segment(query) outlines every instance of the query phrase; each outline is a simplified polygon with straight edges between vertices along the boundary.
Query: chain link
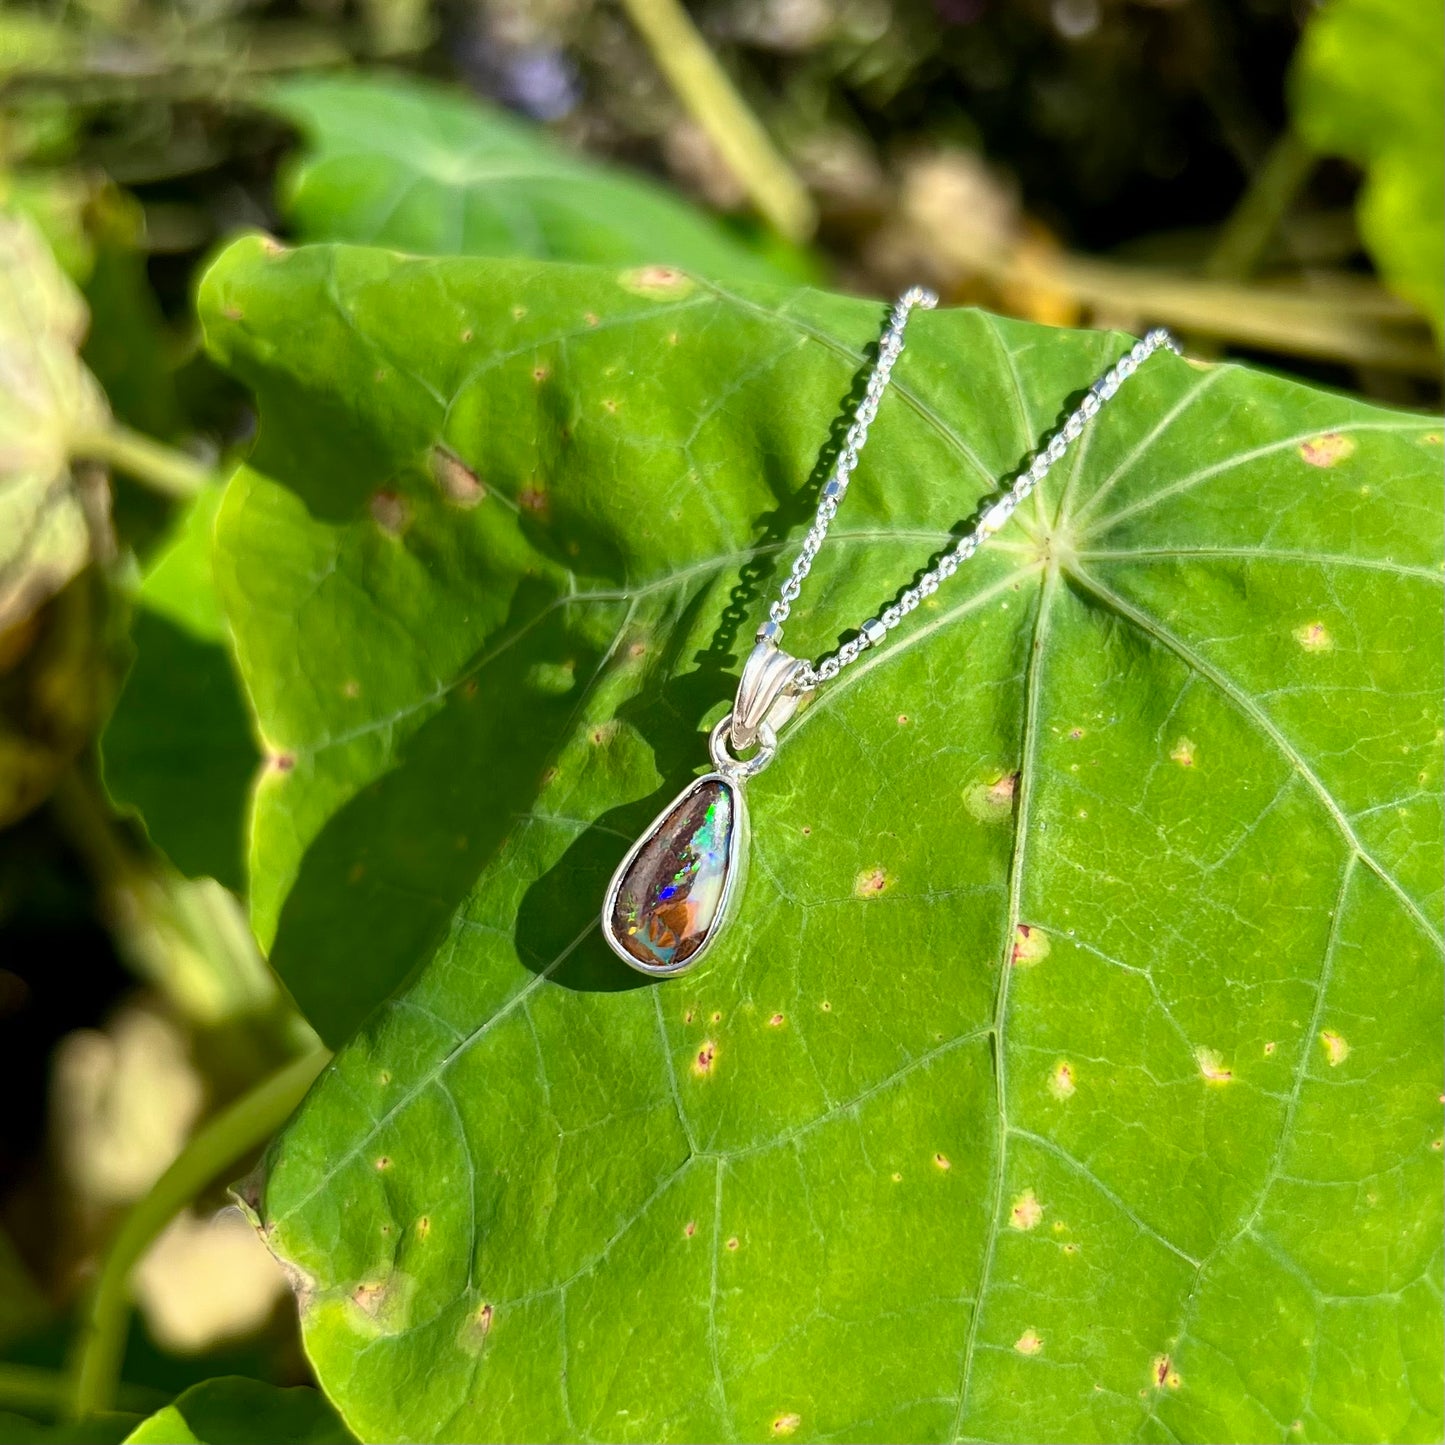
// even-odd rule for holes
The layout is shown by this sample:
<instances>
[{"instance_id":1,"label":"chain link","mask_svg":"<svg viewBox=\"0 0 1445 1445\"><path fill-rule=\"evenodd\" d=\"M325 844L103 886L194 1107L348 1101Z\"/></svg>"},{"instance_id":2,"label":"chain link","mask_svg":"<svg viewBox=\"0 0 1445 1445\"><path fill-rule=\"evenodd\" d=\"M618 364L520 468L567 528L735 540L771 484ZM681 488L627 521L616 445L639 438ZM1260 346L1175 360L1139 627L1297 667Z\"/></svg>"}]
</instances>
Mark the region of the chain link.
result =
<instances>
[{"instance_id":1,"label":"chain link","mask_svg":"<svg viewBox=\"0 0 1445 1445\"><path fill-rule=\"evenodd\" d=\"M1162 347L1181 354L1180 345L1165 329L1155 328L1094 382L1078 407L1036 453L1008 490L984 512L973 530L959 539L914 585L900 593L895 602L861 624L857 635L815 663L803 663L794 685L800 691L810 691L831 680L869 648L880 645L892 629L911 613L1002 527L1083 432L1087 424L1148 357ZM879 342L878 357L841 448L832 473L823 488L815 518L765 623L758 629L757 641L780 644L783 627L842 502L894 366L903 349L903 334L910 312L916 307L930 309L938 303L935 293L916 286L897 299Z\"/></svg>"}]
</instances>

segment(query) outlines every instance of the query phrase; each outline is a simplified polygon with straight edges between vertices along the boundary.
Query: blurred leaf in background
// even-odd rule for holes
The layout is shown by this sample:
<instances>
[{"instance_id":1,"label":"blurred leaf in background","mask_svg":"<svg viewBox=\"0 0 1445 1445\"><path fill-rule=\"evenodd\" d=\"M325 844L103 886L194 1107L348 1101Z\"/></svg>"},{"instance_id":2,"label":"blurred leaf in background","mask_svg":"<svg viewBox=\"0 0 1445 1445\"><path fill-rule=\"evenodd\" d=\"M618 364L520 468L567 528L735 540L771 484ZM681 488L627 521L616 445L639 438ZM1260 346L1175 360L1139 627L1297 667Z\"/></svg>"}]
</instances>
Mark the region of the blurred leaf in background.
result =
<instances>
[{"instance_id":1,"label":"blurred leaf in background","mask_svg":"<svg viewBox=\"0 0 1445 1445\"><path fill-rule=\"evenodd\" d=\"M189 1389L168 1406L137 1426L125 1439L128 1445L250 1445L262 1441L283 1445L351 1445L353 1438L322 1396L307 1388L281 1389L241 1377L212 1379Z\"/></svg>"},{"instance_id":2,"label":"blurred leaf in background","mask_svg":"<svg viewBox=\"0 0 1445 1445\"><path fill-rule=\"evenodd\" d=\"M261 759L234 669L228 629L217 603L212 572L212 530L221 492L215 487L201 494L178 518L173 535L149 562L136 594L132 638L136 657L101 739L106 782L114 801L137 812L152 840L185 875L214 878L237 893L245 892L244 817L248 794Z\"/></svg>"},{"instance_id":3,"label":"blurred leaf in background","mask_svg":"<svg viewBox=\"0 0 1445 1445\"><path fill-rule=\"evenodd\" d=\"M279 113L298 124L308 144L290 165L281 191L286 215L303 240L340 240L375 243L424 254L519 255L607 263L651 262L676 265L719 277L784 280L808 274L808 262L776 244L746 244L740 235L645 179L574 156L536 129L447 89L402 77L315 77L284 82L268 93Z\"/></svg>"},{"instance_id":4,"label":"blurred leaf in background","mask_svg":"<svg viewBox=\"0 0 1445 1445\"><path fill-rule=\"evenodd\" d=\"M1305 139L1322 154L1348 156L1367 172L1358 207L1362 235L1388 284L1429 316L1438 340L1445 335L1445 151L1441 137L1441 118L1445 111L1445 9L1431 0L1329 0L1307 24L1291 80L1296 123Z\"/></svg>"}]
</instances>

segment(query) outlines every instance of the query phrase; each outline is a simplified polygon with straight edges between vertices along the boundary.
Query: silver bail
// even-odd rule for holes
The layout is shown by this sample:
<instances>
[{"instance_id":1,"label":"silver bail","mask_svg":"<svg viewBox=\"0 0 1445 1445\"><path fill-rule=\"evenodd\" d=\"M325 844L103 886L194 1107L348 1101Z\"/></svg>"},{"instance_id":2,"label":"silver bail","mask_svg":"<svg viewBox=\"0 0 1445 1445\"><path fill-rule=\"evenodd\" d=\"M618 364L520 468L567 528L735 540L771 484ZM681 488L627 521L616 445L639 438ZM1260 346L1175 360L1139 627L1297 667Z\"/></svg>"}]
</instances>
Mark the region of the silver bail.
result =
<instances>
[{"instance_id":1,"label":"silver bail","mask_svg":"<svg viewBox=\"0 0 1445 1445\"><path fill-rule=\"evenodd\" d=\"M777 733L791 717L802 697L795 681L803 666L802 662L783 651L773 641L760 641L752 649L745 664L734 704L729 735L733 749L740 753L752 747L764 721Z\"/></svg>"}]
</instances>

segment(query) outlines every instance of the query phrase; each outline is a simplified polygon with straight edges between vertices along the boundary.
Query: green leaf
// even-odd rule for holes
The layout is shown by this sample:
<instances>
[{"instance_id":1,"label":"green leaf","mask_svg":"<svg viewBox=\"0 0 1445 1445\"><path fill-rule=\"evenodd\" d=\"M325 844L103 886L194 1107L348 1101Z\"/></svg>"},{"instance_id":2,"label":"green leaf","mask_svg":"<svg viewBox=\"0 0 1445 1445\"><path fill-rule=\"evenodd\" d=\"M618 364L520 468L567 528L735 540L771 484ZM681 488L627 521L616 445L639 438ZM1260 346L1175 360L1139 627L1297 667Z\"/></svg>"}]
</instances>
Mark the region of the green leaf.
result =
<instances>
[{"instance_id":1,"label":"green leaf","mask_svg":"<svg viewBox=\"0 0 1445 1445\"><path fill-rule=\"evenodd\" d=\"M280 1388L242 1377L224 1377L204 1381L184 1391L174 1402L139 1424L126 1438L127 1445L249 1445L261 1441L282 1445L349 1445L353 1438L322 1395L310 1388Z\"/></svg>"},{"instance_id":2,"label":"green leaf","mask_svg":"<svg viewBox=\"0 0 1445 1445\"><path fill-rule=\"evenodd\" d=\"M88 513L86 492L96 490L72 472L70 456L74 438L103 426L108 414L103 394L77 358L87 319L84 303L30 221L0 211L0 371L6 382L0 390L0 636L19 626L81 571L91 558L93 516L99 504L92 498Z\"/></svg>"},{"instance_id":3,"label":"green leaf","mask_svg":"<svg viewBox=\"0 0 1445 1445\"><path fill-rule=\"evenodd\" d=\"M1324 154L1347 156L1366 169L1366 182L1358 202L1362 237L1389 285L1427 314L1439 337L1445 337L1445 160L1440 137L1440 118L1445 106L1445 14L1439 5L1410 0L1331 0L1307 25L1292 77L1292 99L1296 125L1307 140Z\"/></svg>"},{"instance_id":4,"label":"green leaf","mask_svg":"<svg viewBox=\"0 0 1445 1445\"><path fill-rule=\"evenodd\" d=\"M109 541L105 476L96 467L71 465L75 440L104 425L108 415L104 396L76 353L86 325L85 305L33 224L23 217L0 211L0 512L0 827L34 808L93 732L108 685L110 636L104 599L93 577L80 575Z\"/></svg>"},{"instance_id":5,"label":"green leaf","mask_svg":"<svg viewBox=\"0 0 1445 1445\"><path fill-rule=\"evenodd\" d=\"M300 128L308 144L283 186L283 207L303 239L376 243L425 254L517 256L602 263L657 263L735 279L799 280L811 272L808 261L780 246L754 247L652 182L572 155L543 132L454 91L399 76L310 76L284 82L269 92L270 104Z\"/></svg>"},{"instance_id":6,"label":"green leaf","mask_svg":"<svg viewBox=\"0 0 1445 1445\"><path fill-rule=\"evenodd\" d=\"M153 842L189 877L213 877L234 891L244 891L244 820L259 756L231 656L229 631L220 611L212 569L212 532L222 493L217 489L202 493L178 518L171 538L149 563L138 590L132 634L135 661L101 740L106 786L117 805L139 813Z\"/></svg>"},{"instance_id":7,"label":"green leaf","mask_svg":"<svg viewBox=\"0 0 1445 1445\"><path fill-rule=\"evenodd\" d=\"M324 1388L366 1439L1423 1439L1440 1432L1440 427L1247 369L1153 357L1006 531L794 722L771 769L750 786L754 857L739 917L702 974L651 986L618 965L595 929L607 877L635 834L697 769L764 610L811 514L829 440L882 316L868 301L520 262L426 261L329 246L282 253L251 239L224 253L202 287L210 346L260 397L260 442L217 519L218 577L260 727L277 753L252 813L253 900L276 967L322 1031L338 1041L382 998L272 1150L256 1213L298 1287L306 1345ZM918 317L841 516L788 627L788 647L814 657L890 597L1028 454L1123 342L952 310Z\"/></svg>"}]
</instances>

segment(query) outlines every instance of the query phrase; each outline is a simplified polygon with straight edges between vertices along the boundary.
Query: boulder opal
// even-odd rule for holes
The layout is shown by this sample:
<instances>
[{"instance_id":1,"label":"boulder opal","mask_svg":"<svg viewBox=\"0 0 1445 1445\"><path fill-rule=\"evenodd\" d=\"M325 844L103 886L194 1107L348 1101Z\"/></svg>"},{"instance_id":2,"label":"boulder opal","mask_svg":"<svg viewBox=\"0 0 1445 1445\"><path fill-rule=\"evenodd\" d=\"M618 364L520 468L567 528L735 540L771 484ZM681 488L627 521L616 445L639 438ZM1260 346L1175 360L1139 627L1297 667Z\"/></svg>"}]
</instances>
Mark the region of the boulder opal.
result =
<instances>
[{"instance_id":1,"label":"boulder opal","mask_svg":"<svg viewBox=\"0 0 1445 1445\"><path fill-rule=\"evenodd\" d=\"M733 860L737 802L732 785L716 778L705 778L689 788L643 842L619 882L609 923L614 941L645 971L670 971L680 968L704 946L717 925Z\"/></svg>"}]
</instances>

